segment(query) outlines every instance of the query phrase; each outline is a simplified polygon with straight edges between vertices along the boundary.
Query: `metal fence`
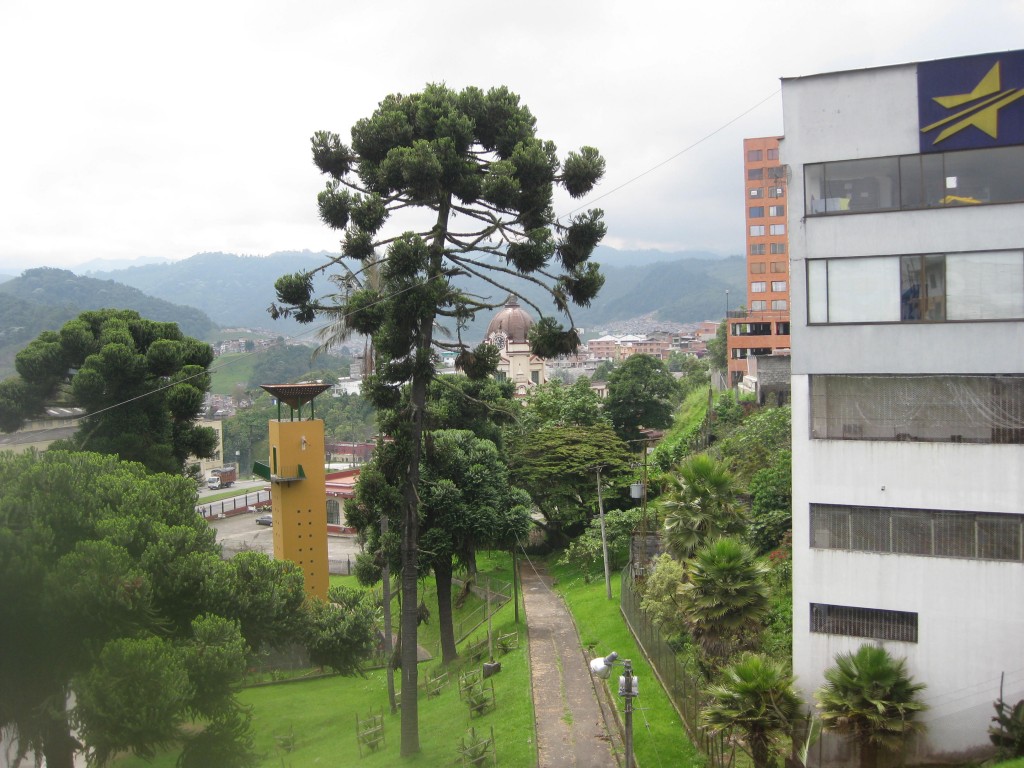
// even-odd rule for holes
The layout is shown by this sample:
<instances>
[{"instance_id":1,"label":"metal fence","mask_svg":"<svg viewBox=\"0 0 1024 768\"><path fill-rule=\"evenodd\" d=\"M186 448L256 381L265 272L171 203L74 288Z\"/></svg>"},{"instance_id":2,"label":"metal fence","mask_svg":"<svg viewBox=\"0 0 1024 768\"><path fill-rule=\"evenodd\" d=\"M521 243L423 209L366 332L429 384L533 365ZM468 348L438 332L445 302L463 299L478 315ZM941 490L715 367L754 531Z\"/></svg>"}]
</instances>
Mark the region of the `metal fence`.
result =
<instances>
[{"instance_id":1,"label":"metal fence","mask_svg":"<svg viewBox=\"0 0 1024 768\"><path fill-rule=\"evenodd\" d=\"M698 722L699 714L704 702L700 681L681 664L675 652L664 639L658 629L640 607L640 596L634 589L634 581L628 566L621 574L620 607L626 622L680 715L692 743L707 756L709 766L716 768L730 768L735 765L737 756L734 745L729 744L725 734L711 736L700 727Z\"/></svg>"},{"instance_id":2,"label":"metal fence","mask_svg":"<svg viewBox=\"0 0 1024 768\"><path fill-rule=\"evenodd\" d=\"M195 506L196 512L206 519L215 519L245 512L256 506L269 504L271 500L271 492L264 490L241 494L234 497Z\"/></svg>"}]
</instances>

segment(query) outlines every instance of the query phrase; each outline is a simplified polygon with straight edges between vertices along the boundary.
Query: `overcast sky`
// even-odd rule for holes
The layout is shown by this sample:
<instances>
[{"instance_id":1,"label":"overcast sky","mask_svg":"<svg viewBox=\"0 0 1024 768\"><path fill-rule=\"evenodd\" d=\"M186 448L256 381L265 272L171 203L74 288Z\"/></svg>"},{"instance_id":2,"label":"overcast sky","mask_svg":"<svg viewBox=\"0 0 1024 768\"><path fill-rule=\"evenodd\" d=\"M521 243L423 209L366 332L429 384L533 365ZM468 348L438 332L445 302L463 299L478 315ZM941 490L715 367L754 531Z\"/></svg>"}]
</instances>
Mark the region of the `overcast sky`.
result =
<instances>
[{"instance_id":1,"label":"overcast sky","mask_svg":"<svg viewBox=\"0 0 1024 768\"><path fill-rule=\"evenodd\" d=\"M743 251L742 138L782 132L778 78L1019 48L1024 30L1023 0L865 0L843 3L804 0L691 2L522 0L502 3L455 0L292 0L141 2L0 0L0 273L44 265L68 267L97 258L184 258L206 250L265 255L280 250L337 250L339 238L318 221L315 199L324 182L310 161L309 138L315 130L334 130L348 140L350 127L389 93L418 91L428 82L445 82L451 87L508 85L537 116L539 136L555 141L561 153L588 143L602 150L608 171L598 192L610 231L605 243L621 248L698 249L732 255ZM558 214L573 207L562 200Z\"/></svg>"}]
</instances>

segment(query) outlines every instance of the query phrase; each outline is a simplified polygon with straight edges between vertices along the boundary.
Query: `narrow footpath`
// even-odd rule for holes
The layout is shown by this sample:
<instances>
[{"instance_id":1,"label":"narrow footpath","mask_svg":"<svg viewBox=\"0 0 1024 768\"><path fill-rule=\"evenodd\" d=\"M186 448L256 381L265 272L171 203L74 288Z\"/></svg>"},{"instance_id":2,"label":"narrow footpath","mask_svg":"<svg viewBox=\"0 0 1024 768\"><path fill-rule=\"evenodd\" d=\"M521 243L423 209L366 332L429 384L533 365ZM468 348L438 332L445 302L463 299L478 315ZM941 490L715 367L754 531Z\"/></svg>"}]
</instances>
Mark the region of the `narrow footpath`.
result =
<instances>
[{"instance_id":1,"label":"narrow footpath","mask_svg":"<svg viewBox=\"0 0 1024 768\"><path fill-rule=\"evenodd\" d=\"M521 564L520 571L529 641L533 702L535 710L539 768L613 768L617 766L605 721L605 713L599 703L574 621L562 597L553 590L550 578L541 564L526 562Z\"/></svg>"}]
</instances>

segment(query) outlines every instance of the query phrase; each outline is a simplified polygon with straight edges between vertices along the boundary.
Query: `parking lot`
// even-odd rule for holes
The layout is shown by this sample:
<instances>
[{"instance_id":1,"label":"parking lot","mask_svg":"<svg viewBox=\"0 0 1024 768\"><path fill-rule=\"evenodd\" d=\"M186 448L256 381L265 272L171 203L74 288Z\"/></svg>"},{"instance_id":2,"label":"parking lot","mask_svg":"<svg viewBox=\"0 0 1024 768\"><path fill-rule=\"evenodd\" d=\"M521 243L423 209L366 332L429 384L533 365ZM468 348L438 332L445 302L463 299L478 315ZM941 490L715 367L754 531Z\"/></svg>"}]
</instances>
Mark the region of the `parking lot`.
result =
<instances>
[{"instance_id":1,"label":"parking lot","mask_svg":"<svg viewBox=\"0 0 1024 768\"><path fill-rule=\"evenodd\" d=\"M215 529L218 541L227 557L241 551L255 550L273 556L273 527L256 524L256 518L269 510L259 510L219 519L212 519L208 521L211 527ZM331 566L331 573L349 573L357 554L361 551L355 535L328 535L328 556Z\"/></svg>"}]
</instances>

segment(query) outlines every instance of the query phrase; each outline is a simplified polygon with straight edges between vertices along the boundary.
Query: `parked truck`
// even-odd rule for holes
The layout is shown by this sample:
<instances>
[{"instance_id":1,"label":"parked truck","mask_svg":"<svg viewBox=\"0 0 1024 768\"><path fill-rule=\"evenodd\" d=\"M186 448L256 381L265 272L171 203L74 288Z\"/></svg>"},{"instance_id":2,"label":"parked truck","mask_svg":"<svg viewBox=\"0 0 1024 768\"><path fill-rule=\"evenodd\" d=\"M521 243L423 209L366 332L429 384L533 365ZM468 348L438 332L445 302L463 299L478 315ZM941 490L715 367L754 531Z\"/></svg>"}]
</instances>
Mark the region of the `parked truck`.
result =
<instances>
[{"instance_id":1,"label":"parked truck","mask_svg":"<svg viewBox=\"0 0 1024 768\"><path fill-rule=\"evenodd\" d=\"M237 469L233 466L226 466L211 470L206 480L209 489L214 490L229 487L237 480Z\"/></svg>"}]
</instances>

